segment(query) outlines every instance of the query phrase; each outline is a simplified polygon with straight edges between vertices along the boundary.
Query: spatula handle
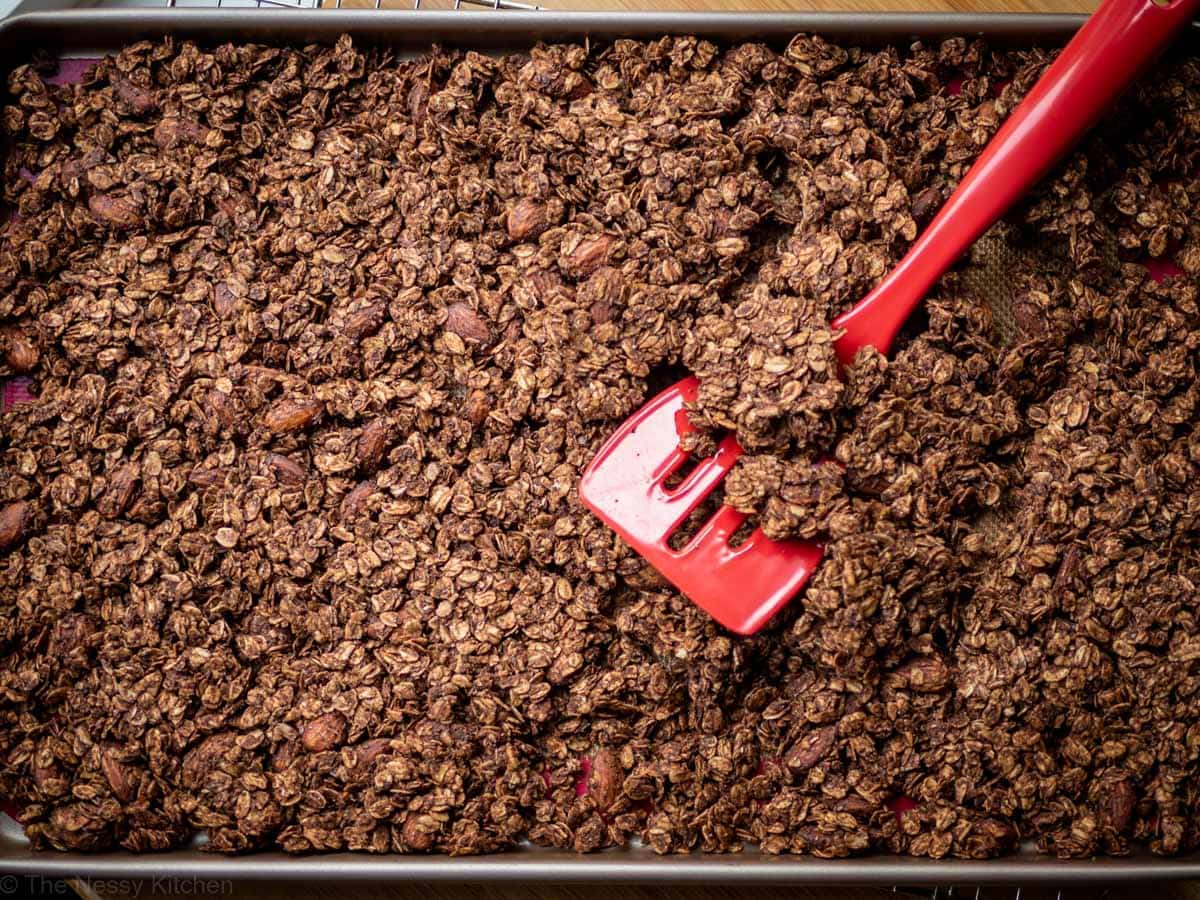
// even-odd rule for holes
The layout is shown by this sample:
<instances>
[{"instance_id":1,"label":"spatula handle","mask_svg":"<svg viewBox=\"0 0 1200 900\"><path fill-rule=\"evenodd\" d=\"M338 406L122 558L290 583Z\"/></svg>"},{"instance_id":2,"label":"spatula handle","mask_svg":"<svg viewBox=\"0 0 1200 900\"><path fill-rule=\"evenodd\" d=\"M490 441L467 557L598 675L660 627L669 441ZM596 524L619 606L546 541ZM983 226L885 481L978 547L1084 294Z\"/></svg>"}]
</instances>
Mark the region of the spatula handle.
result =
<instances>
[{"instance_id":1,"label":"spatula handle","mask_svg":"<svg viewBox=\"0 0 1200 900\"><path fill-rule=\"evenodd\" d=\"M847 365L862 346L872 346L887 354L900 327L939 277L1046 172L1059 160L1109 107L1126 86L1169 45L1171 39L1189 23L1200 6L1200 0L1105 0L1000 128L928 228L922 233L904 258L864 300L833 323L847 332L837 343L838 357Z\"/></svg>"}]
</instances>

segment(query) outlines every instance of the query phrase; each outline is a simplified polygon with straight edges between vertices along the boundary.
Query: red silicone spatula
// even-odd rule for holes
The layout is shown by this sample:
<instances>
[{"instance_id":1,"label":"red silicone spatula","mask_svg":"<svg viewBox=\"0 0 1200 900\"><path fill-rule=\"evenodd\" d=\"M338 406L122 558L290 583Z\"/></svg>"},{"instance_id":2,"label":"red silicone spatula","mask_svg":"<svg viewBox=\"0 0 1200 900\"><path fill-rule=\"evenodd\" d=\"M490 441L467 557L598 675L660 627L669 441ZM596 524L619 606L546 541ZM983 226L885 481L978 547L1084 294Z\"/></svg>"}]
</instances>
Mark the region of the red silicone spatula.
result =
<instances>
[{"instance_id":1,"label":"red silicone spatula","mask_svg":"<svg viewBox=\"0 0 1200 900\"><path fill-rule=\"evenodd\" d=\"M835 345L840 361L849 366L859 348L869 346L888 353L899 329L937 279L1086 132L1121 92L1194 16L1200 0L1106 0L1075 36L993 138L931 224L892 271L866 298L832 324L844 332ZM802 587L820 560L823 548L817 543L769 541L757 529L735 549L728 541L746 516L724 505L680 551L666 543L673 532L719 483L742 452L732 435L723 439L715 456L702 461L677 487L667 488L663 482L687 460L678 439L691 429L683 405L696 397L697 381L691 377L662 392L623 424L602 448L581 477L581 500L696 604L733 632L748 634L757 630Z\"/></svg>"}]
</instances>

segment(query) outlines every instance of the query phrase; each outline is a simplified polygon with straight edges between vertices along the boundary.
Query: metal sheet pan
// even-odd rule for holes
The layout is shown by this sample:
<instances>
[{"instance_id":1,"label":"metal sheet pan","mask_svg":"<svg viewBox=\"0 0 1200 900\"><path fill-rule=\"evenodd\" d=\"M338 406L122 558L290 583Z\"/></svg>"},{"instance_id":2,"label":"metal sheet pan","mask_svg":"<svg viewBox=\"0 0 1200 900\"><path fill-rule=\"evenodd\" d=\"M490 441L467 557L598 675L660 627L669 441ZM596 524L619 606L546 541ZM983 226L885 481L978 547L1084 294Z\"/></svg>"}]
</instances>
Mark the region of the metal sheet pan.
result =
<instances>
[{"instance_id":1,"label":"metal sheet pan","mask_svg":"<svg viewBox=\"0 0 1200 900\"><path fill-rule=\"evenodd\" d=\"M328 41L345 32L361 40L418 49L435 42L478 48L511 48L542 40L660 35L664 33L694 34L731 40L759 39L780 42L801 30L869 42L893 40L914 36L984 35L1004 42L1061 41L1081 24L1084 17L1076 15L1012 14L745 13L663 13L474 11L352 10L246 10L203 8L145 9L62 9L62 0L25 0L14 17L0 23L0 50L23 45L75 51L110 48L123 42L169 34L209 40L248 39L292 41Z\"/></svg>"},{"instance_id":2,"label":"metal sheet pan","mask_svg":"<svg viewBox=\"0 0 1200 900\"><path fill-rule=\"evenodd\" d=\"M641 846L586 855L529 847L502 854L468 857L338 854L296 857L273 851L226 858L194 847L155 855L32 852L15 822L0 814L0 887L8 876L261 879L288 880L519 882L795 883L973 885L1054 883L1075 884L1200 879L1200 853L1166 860L1143 853L1129 857L1063 861L1040 855L1029 845L1015 855L987 861L917 859L880 854L845 860L763 855L750 848L741 854L660 856ZM72 56L94 56L128 41L167 34L202 40L328 41L343 33L417 52L434 43L489 49L521 48L539 40L691 33L728 40L755 39L778 43L803 30L867 43L953 35L979 35L1007 43L1062 42L1084 19L1073 15L814 13L677 13L455 12L366 10L62 9L61 0L25 0L18 15L0 24L0 52L10 64L35 47Z\"/></svg>"}]
</instances>

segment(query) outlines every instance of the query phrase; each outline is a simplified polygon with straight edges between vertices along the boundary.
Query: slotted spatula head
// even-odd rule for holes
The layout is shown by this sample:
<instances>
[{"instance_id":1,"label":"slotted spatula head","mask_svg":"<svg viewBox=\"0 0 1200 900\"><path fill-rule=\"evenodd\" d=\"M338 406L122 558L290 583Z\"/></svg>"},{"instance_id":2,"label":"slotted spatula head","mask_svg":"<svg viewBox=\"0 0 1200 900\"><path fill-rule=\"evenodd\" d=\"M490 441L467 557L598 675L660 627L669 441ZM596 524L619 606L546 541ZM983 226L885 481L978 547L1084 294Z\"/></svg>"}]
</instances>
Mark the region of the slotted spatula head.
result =
<instances>
[{"instance_id":1,"label":"slotted spatula head","mask_svg":"<svg viewBox=\"0 0 1200 900\"><path fill-rule=\"evenodd\" d=\"M745 635L757 631L803 586L821 558L822 549L817 543L769 541L758 528L735 548L728 542L747 516L723 505L679 551L667 543L672 534L720 483L743 451L731 434L722 440L714 456L700 461L681 483L669 489L664 482L690 458L679 446L681 436L693 431L683 404L696 398L698 379L688 377L662 392L636 413L607 441L582 475L579 494L584 503L686 596L729 630Z\"/></svg>"}]
</instances>

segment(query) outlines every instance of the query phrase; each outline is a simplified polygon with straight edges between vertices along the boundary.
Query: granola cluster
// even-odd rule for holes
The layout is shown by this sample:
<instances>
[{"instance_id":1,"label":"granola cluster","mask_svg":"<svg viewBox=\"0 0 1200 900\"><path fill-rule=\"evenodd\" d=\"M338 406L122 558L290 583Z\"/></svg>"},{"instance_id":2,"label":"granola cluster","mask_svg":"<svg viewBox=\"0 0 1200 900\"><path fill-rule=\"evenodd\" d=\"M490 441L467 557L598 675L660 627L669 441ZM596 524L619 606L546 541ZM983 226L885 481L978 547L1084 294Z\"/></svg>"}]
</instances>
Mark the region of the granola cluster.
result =
<instances>
[{"instance_id":1,"label":"granola cluster","mask_svg":"<svg viewBox=\"0 0 1200 900\"><path fill-rule=\"evenodd\" d=\"M165 850L205 832L209 849L479 853L530 842L585 851L640 840L662 853L742 848L833 856L882 850L919 855L993 857L1028 839L1060 857L1129 852L1136 842L1168 855L1200 845L1200 426L1196 426L1200 255L1200 67L1192 58L1163 62L981 247L1006 262L998 279L979 260L944 278L890 361L871 351L840 372L830 324L897 261L1050 57L959 40L867 50L799 35L781 52L756 44L722 47L690 37L551 47L497 57L442 50L408 61L383 48L138 43L97 64L79 84L50 84L37 64L12 72L2 122L9 143L2 189L15 214L0 229L0 376L27 375L36 398L0 417L0 783L39 848ZM821 538L827 556L806 592L753 639L726 635L580 506L577 475L622 418L686 369L701 376L693 451L732 429L747 451L720 494L774 538ZM1174 257L1186 272L1159 283L1139 262Z\"/></svg>"}]
</instances>

